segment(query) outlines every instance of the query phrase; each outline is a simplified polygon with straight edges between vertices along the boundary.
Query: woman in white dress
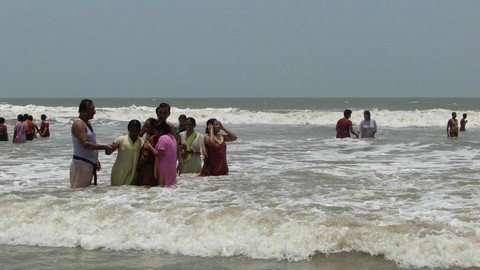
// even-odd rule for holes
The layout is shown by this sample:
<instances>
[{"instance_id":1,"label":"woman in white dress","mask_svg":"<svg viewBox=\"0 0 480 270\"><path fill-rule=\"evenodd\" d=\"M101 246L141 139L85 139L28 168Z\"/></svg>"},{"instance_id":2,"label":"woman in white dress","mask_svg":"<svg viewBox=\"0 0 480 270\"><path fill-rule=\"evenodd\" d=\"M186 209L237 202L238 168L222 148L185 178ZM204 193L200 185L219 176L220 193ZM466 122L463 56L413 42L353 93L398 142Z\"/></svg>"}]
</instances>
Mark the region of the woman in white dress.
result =
<instances>
[{"instance_id":1,"label":"woman in white dress","mask_svg":"<svg viewBox=\"0 0 480 270\"><path fill-rule=\"evenodd\" d=\"M360 138L374 138L377 131L377 125L375 120L371 119L371 116L370 111L366 110L364 112L364 120L362 120L359 126L359 130Z\"/></svg>"}]
</instances>

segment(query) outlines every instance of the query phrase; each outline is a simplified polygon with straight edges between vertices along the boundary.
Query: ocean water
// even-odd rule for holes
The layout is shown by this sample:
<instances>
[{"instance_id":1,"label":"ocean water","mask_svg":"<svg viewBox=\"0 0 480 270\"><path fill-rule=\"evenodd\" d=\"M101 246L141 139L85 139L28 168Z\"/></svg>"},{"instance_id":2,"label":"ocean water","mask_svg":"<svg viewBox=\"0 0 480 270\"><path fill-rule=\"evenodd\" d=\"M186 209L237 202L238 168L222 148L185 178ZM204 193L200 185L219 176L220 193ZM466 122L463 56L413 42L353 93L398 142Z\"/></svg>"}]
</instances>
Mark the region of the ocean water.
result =
<instances>
[{"instance_id":1,"label":"ocean water","mask_svg":"<svg viewBox=\"0 0 480 270\"><path fill-rule=\"evenodd\" d=\"M92 121L99 143L109 143L125 132L128 120L155 117L155 107L162 101L173 105L169 120L176 123L180 113L197 119L197 131L204 132L206 119L216 117L239 137L228 145L229 176L203 178L196 175L182 175L174 188L111 187L109 177L116 154L109 156L100 153L99 186L73 190L69 188L69 168L72 152L70 126L77 115L79 99L0 99L0 116L6 118L11 137L17 113L32 113L38 125L40 114L45 113L50 121L51 136L20 145L0 141L0 269L65 269L72 268L95 269L372 269L415 269L420 268L475 269L480 267L480 207L479 118L478 99L431 99L425 98L369 99L110 99L93 99L98 111ZM352 120L357 127L365 109L369 109L379 128L376 140L335 139L335 124L346 108L353 109ZM458 139L446 138L446 124L453 111L468 114L467 132L461 132Z\"/></svg>"}]
</instances>

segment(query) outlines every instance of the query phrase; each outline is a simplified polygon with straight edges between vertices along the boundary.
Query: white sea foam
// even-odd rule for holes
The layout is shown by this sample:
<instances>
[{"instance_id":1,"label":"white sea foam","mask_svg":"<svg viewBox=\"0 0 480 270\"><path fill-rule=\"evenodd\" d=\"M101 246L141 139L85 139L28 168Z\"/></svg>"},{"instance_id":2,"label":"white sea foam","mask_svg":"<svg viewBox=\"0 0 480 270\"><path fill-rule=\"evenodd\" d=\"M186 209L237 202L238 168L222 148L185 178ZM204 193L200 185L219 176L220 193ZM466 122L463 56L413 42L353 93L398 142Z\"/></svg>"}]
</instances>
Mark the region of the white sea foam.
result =
<instances>
[{"instance_id":1,"label":"white sea foam","mask_svg":"<svg viewBox=\"0 0 480 270\"><path fill-rule=\"evenodd\" d=\"M64 247L81 247L85 249L128 250L210 257L223 256L243 256L249 258L297 261L307 260L319 253L362 252L394 261L401 267L480 267L480 209L477 204L480 193L478 181L480 149L474 132L468 132L456 140L446 139L443 126L416 128L413 120L408 128L397 128L392 125L374 140L336 139L332 125L306 125L306 119L316 113L307 111L261 113L234 109L191 109L187 115L207 113L199 118L205 120L213 113L238 135L239 140L228 144L228 159L230 172L228 176L202 178L195 175L181 175L175 188L113 187L109 185L110 171L117 155L100 155L102 169L99 173L99 186L75 190L69 188L68 173L72 151L70 128L72 119L77 116L76 109L45 107L52 122L52 137L19 145L0 141L0 244ZM133 106L125 108L98 110L93 124L100 142L108 143L126 131L126 121L131 118L144 118L152 116L153 108ZM324 111L321 116L336 121L338 113ZM378 111L374 115L384 113L386 117L398 117L389 111ZM173 108L172 119L183 110ZM441 118L432 111L429 116ZM412 112L401 112L404 118ZM26 106L17 110L23 112Z\"/></svg>"},{"instance_id":2,"label":"white sea foam","mask_svg":"<svg viewBox=\"0 0 480 270\"><path fill-rule=\"evenodd\" d=\"M175 121L181 113L196 118L198 124L203 124L210 118L219 118L222 122L232 124L257 124L280 125L299 125L332 126L344 115L336 111L293 110L289 111L251 111L234 108L204 108L200 109L180 108L173 107L169 121ZM396 128L413 127L417 128L432 127L444 127L451 116L451 110L439 109L406 111L396 110L379 110L375 109L371 112L379 127ZM18 114L28 113L33 115L38 119L41 114L46 114L52 122L66 123L71 119L78 117L78 107L49 107L32 105L20 106L5 104L0 104L0 113L12 124ZM128 121L132 119L143 121L150 117L155 117L155 107L137 106L133 105L128 107L111 108L107 107L97 108L95 120ZM362 112L354 112L351 119L356 127L363 118ZM470 119L479 119L480 111L466 111ZM468 128L476 128L480 125L475 120L468 123Z\"/></svg>"}]
</instances>

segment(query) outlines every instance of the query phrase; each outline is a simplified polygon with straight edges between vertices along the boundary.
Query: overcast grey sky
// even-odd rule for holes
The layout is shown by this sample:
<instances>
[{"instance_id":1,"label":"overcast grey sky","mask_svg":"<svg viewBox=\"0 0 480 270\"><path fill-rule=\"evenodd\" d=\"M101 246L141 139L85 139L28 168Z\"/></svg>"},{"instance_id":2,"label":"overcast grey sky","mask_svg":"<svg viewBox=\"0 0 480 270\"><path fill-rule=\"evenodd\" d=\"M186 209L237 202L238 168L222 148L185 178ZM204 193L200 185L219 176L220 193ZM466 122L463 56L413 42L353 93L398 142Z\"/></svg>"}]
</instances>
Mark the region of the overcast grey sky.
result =
<instances>
[{"instance_id":1,"label":"overcast grey sky","mask_svg":"<svg viewBox=\"0 0 480 270\"><path fill-rule=\"evenodd\" d=\"M480 97L480 1L444 0L427 1L355 0L308 1L258 0L173 0L169 1L151 0L83 0L79 1L57 0L0 0L0 97L276 97Z\"/></svg>"}]
</instances>

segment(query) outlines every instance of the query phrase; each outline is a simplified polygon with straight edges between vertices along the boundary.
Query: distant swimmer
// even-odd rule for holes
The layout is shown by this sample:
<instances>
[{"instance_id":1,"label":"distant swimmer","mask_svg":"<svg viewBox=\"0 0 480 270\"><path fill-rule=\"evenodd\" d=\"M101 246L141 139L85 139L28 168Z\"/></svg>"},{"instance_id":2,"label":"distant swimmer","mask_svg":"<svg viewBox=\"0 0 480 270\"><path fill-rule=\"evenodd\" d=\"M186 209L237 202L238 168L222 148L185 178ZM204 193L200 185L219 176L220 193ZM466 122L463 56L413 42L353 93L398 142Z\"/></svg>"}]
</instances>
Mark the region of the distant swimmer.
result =
<instances>
[{"instance_id":1,"label":"distant swimmer","mask_svg":"<svg viewBox=\"0 0 480 270\"><path fill-rule=\"evenodd\" d=\"M352 125L353 125L350 119L352 112L352 111L348 109L344 111L344 118L339 119L336 126L336 138L344 138L351 137L350 133L354 134L358 139L358 134L353 129Z\"/></svg>"},{"instance_id":2,"label":"distant swimmer","mask_svg":"<svg viewBox=\"0 0 480 270\"><path fill-rule=\"evenodd\" d=\"M462 118L460 122L460 131L466 131L465 127L468 121L466 118L467 118L467 114L465 113L464 113Z\"/></svg>"},{"instance_id":3,"label":"distant swimmer","mask_svg":"<svg viewBox=\"0 0 480 270\"><path fill-rule=\"evenodd\" d=\"M452 112L452 118L448 120L446 129L447 133L447 137L458 137L458 132L459 130L458 125L458 121L456 118L456 112Z\"/></svg>"}]
</instances>

